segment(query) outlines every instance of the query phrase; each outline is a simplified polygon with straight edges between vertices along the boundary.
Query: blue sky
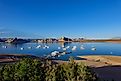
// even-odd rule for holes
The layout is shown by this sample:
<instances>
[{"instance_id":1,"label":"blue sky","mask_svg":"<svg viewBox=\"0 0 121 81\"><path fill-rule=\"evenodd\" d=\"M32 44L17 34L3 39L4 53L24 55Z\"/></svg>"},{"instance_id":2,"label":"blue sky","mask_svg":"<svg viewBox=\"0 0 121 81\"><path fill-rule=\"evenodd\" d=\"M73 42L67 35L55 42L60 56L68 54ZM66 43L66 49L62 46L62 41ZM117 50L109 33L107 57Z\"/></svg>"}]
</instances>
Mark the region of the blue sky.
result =
<instances>
[{"instance_id":1,"label":"blue sky","mask_svg":"<svg viewBox=\"0 0 121 81\"><path fill-rule=\"evenodd\" d=\"M121 37L121 1L119 0L0 0L0 35L1 37L8 36L6 37L13 36L13 37L17 36L40 37L59 37L63 36L74 37L78 37L97 38L102 38L117 37ZM19 35L18 33L19 31ZM7 36L6 34L7 32Z\"/></svg>"}]
</instances>

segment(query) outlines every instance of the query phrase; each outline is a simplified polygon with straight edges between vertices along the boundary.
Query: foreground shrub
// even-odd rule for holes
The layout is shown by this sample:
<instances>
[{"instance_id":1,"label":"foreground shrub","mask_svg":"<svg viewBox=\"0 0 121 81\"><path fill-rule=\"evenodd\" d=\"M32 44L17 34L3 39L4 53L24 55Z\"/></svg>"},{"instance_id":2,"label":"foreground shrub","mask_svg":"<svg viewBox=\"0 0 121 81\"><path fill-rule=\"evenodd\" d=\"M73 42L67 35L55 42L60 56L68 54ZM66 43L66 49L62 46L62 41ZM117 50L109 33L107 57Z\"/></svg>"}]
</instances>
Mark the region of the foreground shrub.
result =
<instances>
[{"instance_id":1,"label":"foreground shrub","mask_svg":"<svg viewBox=\"0 0 121 81\"><path fill-rule=\"evenodd\" d=\"M36 59L30 59L26 58L28 59L22 59L21 61L14 64L12 64L8 65L8 64L5 65L0 68L0 81L96 81L96 79L97 79L95 75L91 70L90 68L81 63L82 64L78 64L74 62L73 58L70 58L69 62L68 63L60 64L54 64L50 61L46 60L48 61L44 62Z\"/></svg>"},{"instance_id":2,"label":"foreground shrub","mask_svg":"<svg viewBox=\"0 0 121 81\"><path fill-rule=\"evenodd\" d=\"M60 64L54 65L50 64L47 69L45 75L46 73L46 81L96 81L97 79L96 75L94 74L88 66L86 66L82 63L79 64L75 63L73 58L70 58L69 61L69 63Z\"/></svg>"}]
</instances>

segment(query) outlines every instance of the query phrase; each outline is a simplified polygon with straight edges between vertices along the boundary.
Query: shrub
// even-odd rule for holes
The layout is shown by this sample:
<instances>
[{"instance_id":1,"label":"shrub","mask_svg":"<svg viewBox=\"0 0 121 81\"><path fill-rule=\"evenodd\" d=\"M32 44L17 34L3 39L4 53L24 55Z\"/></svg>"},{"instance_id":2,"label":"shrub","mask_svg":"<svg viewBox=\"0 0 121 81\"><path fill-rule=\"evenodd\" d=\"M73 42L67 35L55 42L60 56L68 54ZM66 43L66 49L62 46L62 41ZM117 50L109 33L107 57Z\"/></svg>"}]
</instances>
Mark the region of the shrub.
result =
<instances>
[{"instance_id":1,"label":"shrub","mask_svg":"<svg viewBox=\"0 0 121 81\"><path fill-rule=\"evenodd\" d=\"M37 59L32 59L26 58L14 64L7 64L1 67L0 70L0 81L96 81L96 75L92 72L90 68L81 63L82 64L79 64L75 63L73 58L70 58L69 62L68 63L58 64L53 64L52 61L47 60L46 62L41 61Z\"/></svg>"}]
</instances>

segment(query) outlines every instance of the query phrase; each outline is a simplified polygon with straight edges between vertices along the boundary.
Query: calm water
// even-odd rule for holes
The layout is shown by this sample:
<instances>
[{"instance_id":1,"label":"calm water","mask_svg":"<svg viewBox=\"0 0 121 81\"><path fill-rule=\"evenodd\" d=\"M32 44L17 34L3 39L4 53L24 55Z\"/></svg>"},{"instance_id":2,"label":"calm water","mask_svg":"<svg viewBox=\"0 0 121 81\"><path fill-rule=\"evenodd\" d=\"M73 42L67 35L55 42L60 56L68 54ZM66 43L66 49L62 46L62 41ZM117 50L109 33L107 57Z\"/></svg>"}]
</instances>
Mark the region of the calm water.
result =
<instances>
[{"instance_id":1,"label":"calm water","mask_svg":"<svg viewBox=\"0 0 121 81\"><path fill-rule=\"evenodd\" d=\"M12 44L0 43L0 54L30 54L41 57L46 56L49 54L51 54L51 52L56 51L63 51L62 49L58 49L58 47L66 46L64 47L70 46L69 50L68 48L67 51L68 52L73 52L70 54L66 54L62 56L58 57L55 58L58 59L66 60L71 56L75 57L77 59L76 57L78 56L85 55L120 55L121 57L121 44L117 43L45 43L47 44L43 43L32 43L20 44L14 45ZM39 45L43 46L42 47L46 45L47 45L51 48L46 49L40 48L39 49L35 48ZM73 51L71 50L73 46L77 46L77 49ZM80 49L80 47L82 46L82 44L85 49L83 50ZM94 51L92 51L91 48L94 47L97 49ZM31 49L27 48L29 47L33 47ZM24 48L22 51L21 48ZM3 47L5 46L8 48Z\"/></svg>"}]
</instances>

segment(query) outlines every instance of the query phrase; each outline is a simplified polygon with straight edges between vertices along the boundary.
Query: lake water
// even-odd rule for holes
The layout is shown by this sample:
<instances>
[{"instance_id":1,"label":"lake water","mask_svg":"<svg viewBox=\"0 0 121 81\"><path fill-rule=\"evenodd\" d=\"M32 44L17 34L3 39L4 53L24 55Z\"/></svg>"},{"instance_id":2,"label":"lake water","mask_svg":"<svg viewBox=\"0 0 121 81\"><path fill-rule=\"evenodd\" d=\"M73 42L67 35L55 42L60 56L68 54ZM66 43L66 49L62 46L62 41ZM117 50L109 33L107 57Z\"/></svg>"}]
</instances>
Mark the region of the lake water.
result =
<instances>
[{"instance_id":1,"label":"lake water","mask_svg":"<svg viewBox=\"0 0 121 81\"><path fill-rule=\"evenodd\" d=\"M84 55L117 55L121 56L121 44L119 43L33 43L17 44L16 45L14 44L0 43L0 54L31 54L36 56L43 57L48 55L52 53L50 52L56 51L60 51L60 52L64 51L62 49L58 49L58 47L65 47L70 46L70 48L65 51L69 52L73 52L72 53L63 55L59 57L55 57L55 59L67 60L70 56L72 56L77 59L79 59L75 57L79 56ZM46 49L44 49L42 48L46 45L50 47ZM73 51L72 48L74 46L78 47L77 48L77 49ZM42 47L37 49L36 47L39 45L43 46ZM82 46L86 49L83 49L83 50L79 48ZM91 50L93 46L94 48L95 46L96 50ZM30 47L31 47L31 49L27 48ZM23 48L23 50L20 49Z\"/></svg>"}]
</instances>

